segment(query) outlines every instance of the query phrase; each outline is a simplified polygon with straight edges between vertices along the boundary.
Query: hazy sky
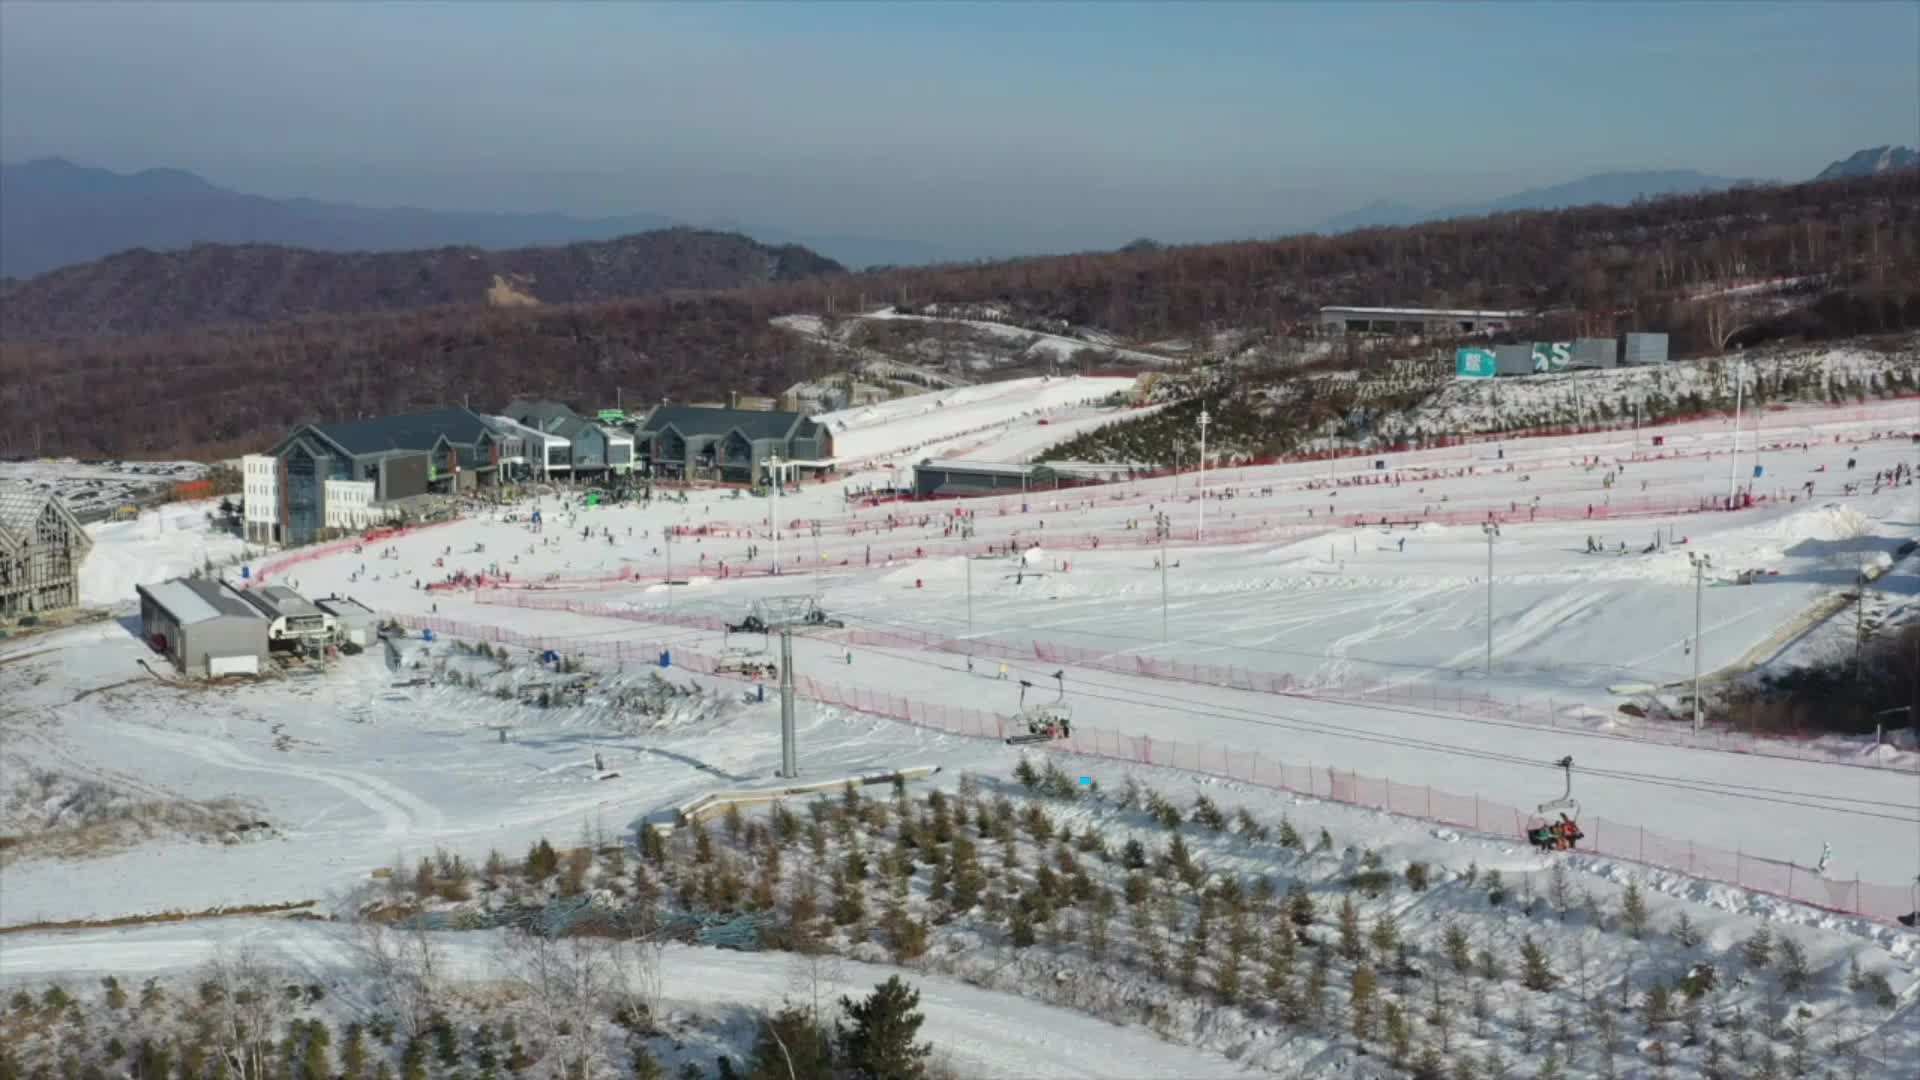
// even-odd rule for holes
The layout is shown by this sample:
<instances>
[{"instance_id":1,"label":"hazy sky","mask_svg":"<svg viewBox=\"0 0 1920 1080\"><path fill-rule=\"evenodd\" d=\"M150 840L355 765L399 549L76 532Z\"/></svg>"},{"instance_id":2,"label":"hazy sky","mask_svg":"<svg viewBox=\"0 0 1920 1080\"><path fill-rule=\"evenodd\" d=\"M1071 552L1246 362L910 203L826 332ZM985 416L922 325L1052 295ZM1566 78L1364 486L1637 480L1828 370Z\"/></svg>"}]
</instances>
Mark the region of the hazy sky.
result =
<instances>
[{"instance_id":1,"label":"hazy sky","mask_svg":"<svg viewBox=\"0 0 1920 1080\"><path fill-rule=\"evenodd\" d=\"M1429 204L1491 196L1600 171L1688 167L1722 175L1803 179L1839 155L1871 144L1920 142L1920 3L1286 4L722 4L431 2L91 3L0 0L0 155L9 160L56 154L115 169L182 166L225 185L268 194L447 208L661 213L692 221L731 219L815 234L839 232L985 244L1204 238L1298 227L1380 197Z\"/></svg>"}]
</instances>

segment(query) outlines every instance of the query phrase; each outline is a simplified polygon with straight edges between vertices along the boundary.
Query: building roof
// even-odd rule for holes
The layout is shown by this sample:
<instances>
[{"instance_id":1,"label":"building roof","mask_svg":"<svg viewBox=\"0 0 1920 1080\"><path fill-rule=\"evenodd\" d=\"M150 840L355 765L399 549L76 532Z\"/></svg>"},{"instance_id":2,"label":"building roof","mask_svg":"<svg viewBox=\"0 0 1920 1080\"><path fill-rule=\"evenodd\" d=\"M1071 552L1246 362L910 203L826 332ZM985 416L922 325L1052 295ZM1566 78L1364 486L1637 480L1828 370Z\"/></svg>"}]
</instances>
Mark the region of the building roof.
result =
<instances>
[{"instance_id":1,"label":"building roof","mask_svg":"<svg viewBox=\"0 0 1920 1080\"><path fill-rule=\"evenodd\" d=\"M331 596L317 599L312 602L322 610L337 617L373 617L376 613L361 602L349 597Z\"/></svg>"},{"instance_id":2,"label":"building roof","mask_svg":"<svg viewBox=\"0 0 1920 1080\"><path fill-rule=\"evenodd\" d=\"M196 578L181 578L153 585L136 585L137 592L148 597L183 626L228 616L251 619L264 619L260 612L243 600L239 594L223 582Z\"/></svg>"},{"instance_id":3,"label":"building roof","mask_svg":"<svg viewBox=\"0 0 1920 1080\"><path fill-rule=\"evenodd\" d=\"M292 618L322 614L319 608L289 587L276 585L269 585L248 590L243 596L250 603L264 614L272 618Z\"/></svg>"},{"instance_id":4,"label":"building roof","mask_svg":"<svg viewBox=\"0 0 1920 1080\"><path fill-rule=\"evenodd\" d=\"M652 411L640 428L641 435L657 432L670 425L683 435L721 435L737 429L750 440L779 439L811 436L818 424L803 413L737 409L683 405L661 405Z\"/></svg>"},{"instance_id":5,"label":"building roof","mask_svg":"<svg viewBox=\"0 0 1920 1080\"><path fill-rule=\"evenodd\" d=\"M36 526L50 503L58 514L65 519L77 545L82 548L91 547L92 539L68 507L49 490L22 483L0 484L0 543L11 551L31 544L36 532Z\"/></svg>"},{"instance_id":6,"label":"building roof","mask_svg":"<svg viewBox=\"0 0 1920 1080\"><path fill-rule=\"evenodd\" d=\"M1322 307L1319 312L1324 316L1348 314L1355 315L1412 318L1423 318L1515 319L1527 317L1529 313L1520 311L1489 311L1458 309L1433 309L1386 307L1365 307L1335 305Z\"/></svg>"},{"instance_id":7,"label":"building roof","mask_svg":"<svg viewBox=\"0 0 1920 1080\"><path fill-rule=\"evenodd\" d=\"M518 437L528 441L539 440L545 445L565 445L568 440L558 434L542 431L536 428L522 423L508 416L500 415L487 418L498 432L504 435Z\"/></svg>"},{"instance_id":8,"label":"building roof","mask_svg":"<svg viewBox=\"0 0 1920 1080\"><path fill-rule=\"evenodd\" d=\"M955 459L936 460L928 459L917 464L915 469L953 473L969 473L977 475L1020 476L1032 476L1048 471L1045 465L978 461Z\"/></svg>"},{"instance_id":9,"label":"building roof","mask_svg":"<svg viewBox=\"0 0 1920 1080\"><path fill-rule=\"evenodd\" d=\"M443 435L450 444L471 445L490 430L485 418L463 407L450 407L431 411L370 419L311 425L313 429L348 453L358 456L393 450L431 450Z\"/></svg>"}]
</instances>

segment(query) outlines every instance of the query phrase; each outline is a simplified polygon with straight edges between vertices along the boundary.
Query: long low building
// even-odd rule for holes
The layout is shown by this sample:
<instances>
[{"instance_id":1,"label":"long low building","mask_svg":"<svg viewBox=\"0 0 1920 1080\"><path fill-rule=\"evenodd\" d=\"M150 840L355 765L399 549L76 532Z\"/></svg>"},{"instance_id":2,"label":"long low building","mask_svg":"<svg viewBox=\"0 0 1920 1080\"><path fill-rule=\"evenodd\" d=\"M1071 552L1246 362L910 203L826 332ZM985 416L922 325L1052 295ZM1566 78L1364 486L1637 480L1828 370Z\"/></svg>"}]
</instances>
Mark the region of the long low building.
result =
<instances>
[{"instance_id":1,"label":"long low building","mask_svg":"<svg viewBox=\"0 0 1920 1080\"><path fill-rule=\"evenodd\" d=\"M1448 335L1486 333L1509 330L1528 316L1526 312L1390 307L1329 306L1321 308L1317 320L1322 332L1337 334L1351 333Z\"/></svg>"},{"instance_id":2,"label":"long low building","mask_svg":"<svg viewBox=\"0 0 1920 1080\"><path fill-rule=\"evenodd\" d=\"M1048 466L1035 463L1000 463L957 459L949 460L927 459L914 466L914 497L919 498L939 498L970 497L1018 492L1053 485L1058 474Z\"/></svg>"},{"instance_id":3,"label":"long low building","mask_svg":"<svg viewBox=\"0 0 1920 1080\"><path fill-rule=\"evenodd\" d=\"M158 584L135 586L140 599L143 637L157 650L165 654L183 674L211 677L233 674L258 674L269 655L268 634L269 620L237 591L222 581L184 577Z\"/></svg>"}]
</instances>

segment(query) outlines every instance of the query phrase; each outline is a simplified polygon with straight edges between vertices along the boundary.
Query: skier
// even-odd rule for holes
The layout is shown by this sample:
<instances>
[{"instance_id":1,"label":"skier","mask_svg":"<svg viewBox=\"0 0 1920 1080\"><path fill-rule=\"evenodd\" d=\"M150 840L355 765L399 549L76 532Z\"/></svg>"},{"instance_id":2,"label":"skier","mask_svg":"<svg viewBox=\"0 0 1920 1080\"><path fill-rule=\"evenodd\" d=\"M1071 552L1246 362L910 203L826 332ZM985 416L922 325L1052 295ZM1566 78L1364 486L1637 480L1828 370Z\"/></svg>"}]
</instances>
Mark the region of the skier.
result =
<instances>
[{"instance_id":1,"label":"skier","mask_svg":"<svg viewBox=\"0 0 1920 1080\"><path fill-rule=\"evenodd\" d=\"M1406 540L1404 536L1398 539L1398 549L1400 553L1404 553Z\"/></svg>"},{"instance_id":2,"label":"skier","mask_svg":"<svg viewBox=\"0 0 1920 1080\"><path fill-rule=\"evenodd\" d=\"M1823 842L1823 848L1815 869L1816 875L1824 877L1829 864L1832 852L1830 843Z\"/></svg>"}]
</instances>

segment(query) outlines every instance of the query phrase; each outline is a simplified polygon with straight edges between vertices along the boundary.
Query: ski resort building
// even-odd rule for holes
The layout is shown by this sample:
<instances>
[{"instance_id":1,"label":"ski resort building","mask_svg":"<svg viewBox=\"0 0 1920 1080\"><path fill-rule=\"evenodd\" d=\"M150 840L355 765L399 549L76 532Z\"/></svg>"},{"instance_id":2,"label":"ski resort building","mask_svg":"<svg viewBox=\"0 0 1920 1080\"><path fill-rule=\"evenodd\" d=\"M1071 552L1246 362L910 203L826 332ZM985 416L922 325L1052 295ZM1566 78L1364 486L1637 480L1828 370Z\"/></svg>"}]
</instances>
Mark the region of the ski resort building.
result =
<instances>
[{"instance_id":1,"label":"ski resort building","mask_svg":"<svg viewBox=\"0 0 1920 1080\"><path fill-rule=\"evenodd\" d=\"M554 436L564 441L564 455L552 444L547 445L549 471L567 470L577 477L588 479L630 473L635 463L635 438L615 427L580 415L564 405L549 401L516 401L508 406L504 414L509 420L547 436Z\"/></svg>"},{"instance_id":2,"label":"ski resort building","mask_svg":"<svg viewBox=\"0 0 1920 1080\"><path fill-rule=\"evenodd\" d=\"M499 483L502 458L524 460L527 448L520 436L499 430L488 418L458 407L382 418L299 426L267 453L243 458L245 508L242 515L249 541L295 545L366 528L390 518L385 504L430 492L451 493Z\"/></svg>"},{"instance_id":3,"label":"ski resort building","mask_svg":"<svg viewBox=\"0 0 1920 1080\"><path fill-rule=\"evenodd\" d=\"M135 586L140 599L143 637L153 648L167 656L182 673L193 676L216 677L229 674L258 674L269 653L269 619L227 583L208 579L184 578L153 585Z\"/></svg>"},{"instance_id":4,"label":"ski resort building","mask_svg":"<svg viewBox=\"0 0 1920 1080\"><path fill-rule=\"evenodd\" d=\"M1362 334L1452 336L1495 333L1509 330L1529 316L1526 312L1375 307L1328 306L1320 309L1317 323L1322 333L1331 335Z\"/></svg>"},{"instance_id":5,"label":"ski resort building","mask_svg":"<svg viewBox=\"0 0 1920 1080\"><path fill-rule=\"evenodd\" d=\"M71 510L52 493L26 485L0 485L0 617L15 617L73 607L79 603L78 573L82 563L93 542Z\"/></svg>"},{"instance_id":6,"label":"ski resort building","mask_svg":"<svg viewBox=\"0 0 1920 1080\"><path fill-rule=\"evenodd\" d=\"M757 483L767 478L765 464L772 457L795 463L799 474L817 474L831 468L827 461L832 455L832 437L826 426L802 413L687 405L660 405L637 427L636 442L654 476L685 479L710 479L740 483Z\"/></svg>"},{"instance_id":7,"label":"ski resort building","mask_svg":"<svg viewBox=\"0 0 1920 1080\"><path fill-rule=\"evenodd\" d=\"M914 496L921 499L973 497L1027 491L1056 485L1059 474L1047 465L1031 463L999 463L965 460L939 460L927 459L914 467Z\"/></svg>"}]
</instances>

